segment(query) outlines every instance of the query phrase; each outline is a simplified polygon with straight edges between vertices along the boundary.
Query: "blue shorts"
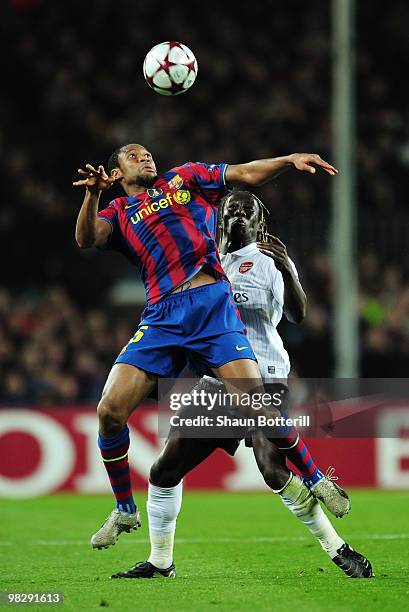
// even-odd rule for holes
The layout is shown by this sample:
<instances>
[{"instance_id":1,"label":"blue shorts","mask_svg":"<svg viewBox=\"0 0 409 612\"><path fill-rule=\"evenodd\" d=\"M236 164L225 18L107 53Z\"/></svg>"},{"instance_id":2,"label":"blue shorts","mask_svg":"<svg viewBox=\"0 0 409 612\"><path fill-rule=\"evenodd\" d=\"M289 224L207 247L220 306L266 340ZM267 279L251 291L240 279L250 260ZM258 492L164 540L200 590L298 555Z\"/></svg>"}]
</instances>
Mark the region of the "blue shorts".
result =
<instances>
[{"instance_id":1,"label":"blue shorts","mask_svg":"<svg viewBox=\"0 0 409 612\"><path fill-rule=\"evenodd\" d=\"M121 352L115 362L133 365L147 372L170 378L177 378L186 366L199 375L210 372L210 368L217 368L231 361L247 358L257 360L245 334L245 328L239 317L231 292L230 284L225 281L219 281L213 284L201 286L167 296L155 304L145 308L137 332Z\"/></svg>"}]
</instances>

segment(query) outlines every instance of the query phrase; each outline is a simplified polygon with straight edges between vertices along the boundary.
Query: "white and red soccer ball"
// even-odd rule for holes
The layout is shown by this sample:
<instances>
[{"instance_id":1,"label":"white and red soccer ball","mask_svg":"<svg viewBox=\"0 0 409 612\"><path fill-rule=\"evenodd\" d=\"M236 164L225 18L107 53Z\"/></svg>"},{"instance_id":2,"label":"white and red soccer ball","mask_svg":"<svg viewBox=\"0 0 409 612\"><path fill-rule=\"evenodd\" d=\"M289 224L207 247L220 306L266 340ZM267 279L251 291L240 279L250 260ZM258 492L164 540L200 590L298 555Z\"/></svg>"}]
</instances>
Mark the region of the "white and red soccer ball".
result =
<instances>
[{"instance_id":1,"label":"white and red soccer ball","mask_svg":"<svg viewBox=\"0 0 409 612\"><path fill-rule=\"evenodd\" d=\"M192 51L185 45L179 42L170 41L157 44L146 55L143 66L143 71L145 79L150 87L159 94L167 96L174 96L186 92L193 84L196 78L198 70L198 66L197 61Z\"/></svg>"}]
</instances>

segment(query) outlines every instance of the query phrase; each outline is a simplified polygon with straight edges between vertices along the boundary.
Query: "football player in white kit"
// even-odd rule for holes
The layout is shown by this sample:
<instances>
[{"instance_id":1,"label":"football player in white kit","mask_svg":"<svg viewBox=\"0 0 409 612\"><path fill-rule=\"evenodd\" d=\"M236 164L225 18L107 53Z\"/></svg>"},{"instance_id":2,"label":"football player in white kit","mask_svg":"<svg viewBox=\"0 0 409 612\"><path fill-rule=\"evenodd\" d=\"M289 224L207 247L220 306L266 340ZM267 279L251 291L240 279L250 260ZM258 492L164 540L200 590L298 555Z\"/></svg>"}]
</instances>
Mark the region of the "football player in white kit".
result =
<instances>
[{"instance_id":1,"label":"football player in white kit","mask_svg":"<svg viewBox=\"0 0 409 612\"><path fill-rule=\"evenodd\" d=\"M223 267L231 283L234 299L247 330L248 337L258 360L266 391L272 395L278 384L282 388L290 370L290 361L276 328L284 312L291 322L300 323L306 315L306 298L298 278L297 270L287 254L285 245L277 238L267 234L263 211L263 205L255 195L245 191L232 191L224 200L220 209L220 232L219 245ZM340 517L346 514L350 507L348 496L316 467L308 450L297 432L292 448L280 448L280 439L267 439L262 431L256 429L248 432L245 440L250 439L256 461L266 483L282 500L285 505L312 533L335 564L351 577L366 578L373 576L371 565L365 557L354 550L336 532L317 500L321 500L334 515ZM151 545L151 553L147 561L140 562L128 570L114 574L112 578L132 578L175 577L176 573L173 561L173 548L177 517L182 505L182 478L219 447L233 456L240 442L236 439L187 438L172 430L163 451L151 469L147 505ZM218 389L221 382L205 376L196 388ZM297 477L286 466L286 456L299 469L304 478Z\"/></svg>"}]
</instances>

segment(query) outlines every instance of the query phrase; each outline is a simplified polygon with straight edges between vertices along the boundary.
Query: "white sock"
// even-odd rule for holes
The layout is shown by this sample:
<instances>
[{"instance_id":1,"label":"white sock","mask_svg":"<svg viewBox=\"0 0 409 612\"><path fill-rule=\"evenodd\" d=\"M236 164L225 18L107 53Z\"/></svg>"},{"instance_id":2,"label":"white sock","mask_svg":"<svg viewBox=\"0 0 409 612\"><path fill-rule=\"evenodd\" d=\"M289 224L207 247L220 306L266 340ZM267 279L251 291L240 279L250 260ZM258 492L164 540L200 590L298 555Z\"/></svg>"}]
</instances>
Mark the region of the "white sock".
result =
<instances>
[{"instance_id":1,"label":"white sock","mask_svg":"<svg viewBox=\"0 0 409 612\"><path fill-rule=\"evenodd\" d=\"M148 561L161 570L169 568L173 561L173 552L174 538L176 526L176 520L180 511L182 500L182 481L177 486L168 488L158 487L149 483L148 492L147 510L148 516L151 547L151 551Z\"/></svg>"},{"instance_id":2,"label":"white sock","mask_svg":"<svg viewBox=\"0 0 409 612\"><path fill-rule=\"evenodd\" d=\"M286 485L280 494L281 499L285 505L310 531L318 540L321 546L331 559L335 557L339 548L345 543L339 536L321 507L318 501L314 497L299 477L294 475L290 482Z\"/></svg>"}]
</instances>

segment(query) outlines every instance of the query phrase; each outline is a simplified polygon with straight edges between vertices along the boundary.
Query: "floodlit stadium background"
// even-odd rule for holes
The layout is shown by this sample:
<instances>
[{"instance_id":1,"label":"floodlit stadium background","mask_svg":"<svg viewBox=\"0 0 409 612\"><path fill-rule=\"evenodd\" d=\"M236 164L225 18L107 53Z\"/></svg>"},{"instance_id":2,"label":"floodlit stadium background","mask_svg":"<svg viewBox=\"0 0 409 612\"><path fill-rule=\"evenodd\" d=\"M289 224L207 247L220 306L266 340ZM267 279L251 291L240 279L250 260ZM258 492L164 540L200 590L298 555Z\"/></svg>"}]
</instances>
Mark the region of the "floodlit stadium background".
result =
<instances>
[{"instance_id":1,"label":"floodlit stadium background","mask_svg":"<svg viewBox=\"0 0 409 612\"><path fill-rule=\"evenodd\" d=\"M194 10L194 3L172 3L165 12L153 2L88 1L86 13L78 0L62 3L49 0L9 0L3 3L0 25L3 64L0 109L1 186L0 235L2 278L0 292L0 494L24 496L62 489L106 491L106 480L96 452L94 408L113 358L135 330L144 302L144 292L129 264L117 254L78 250L74 240L74 224L83 194L70 186L78 167L87 162L104 164L114 148L125 142L139 142L151 149L160 171L189 160L239 162L298 151L316 152L335 163L333 87L336 69L332 43L331 3L287 1L284 6L274 1L245 3L237 16L210 2ZM352 250L352 266L342 258L334 259L334 192L332 180L323 173L312 177L292 171L256 192L270 208L269 229L283 240L296 263L308 298L308 316L300 328L284 322L279 326L293 364L294 377L331 377L337 372L335 301L337 272L347 266L352 275L349 296L356 307L349 325L359 327L356 375L364 377L406 377L409 360L409 278L407 193L409 185L409 111L405 82L409 53L409 7L404 0L395 0L385 13L384 2L357 2L352 56L355 73L351 90L356 120L355 164L340 169L340 178L352 170L356 177L356 192L351 201L357 226L343 236ZM380 437L357 446L326 440L316 446L324 462L334 462L347 483L409 487L408 455L404 439L387 442ZM187 94L171 100L154 94L141 77L144 53L156 43L166 39L181 40L195 52L200 67L197 82ZM192 486L239 487L261 486L254 468L242 453L235 464L221 455L192 477ZM132 458L136 484L143 485L158 448L151 412L135 416ZM355 453L361 457L363 469L358 476L348 461ZM390 458L386 470L395 470L389 481L381 456ZM58 466L51 475L45 469L45 459Z\"/></svg>"}]
</instances>

